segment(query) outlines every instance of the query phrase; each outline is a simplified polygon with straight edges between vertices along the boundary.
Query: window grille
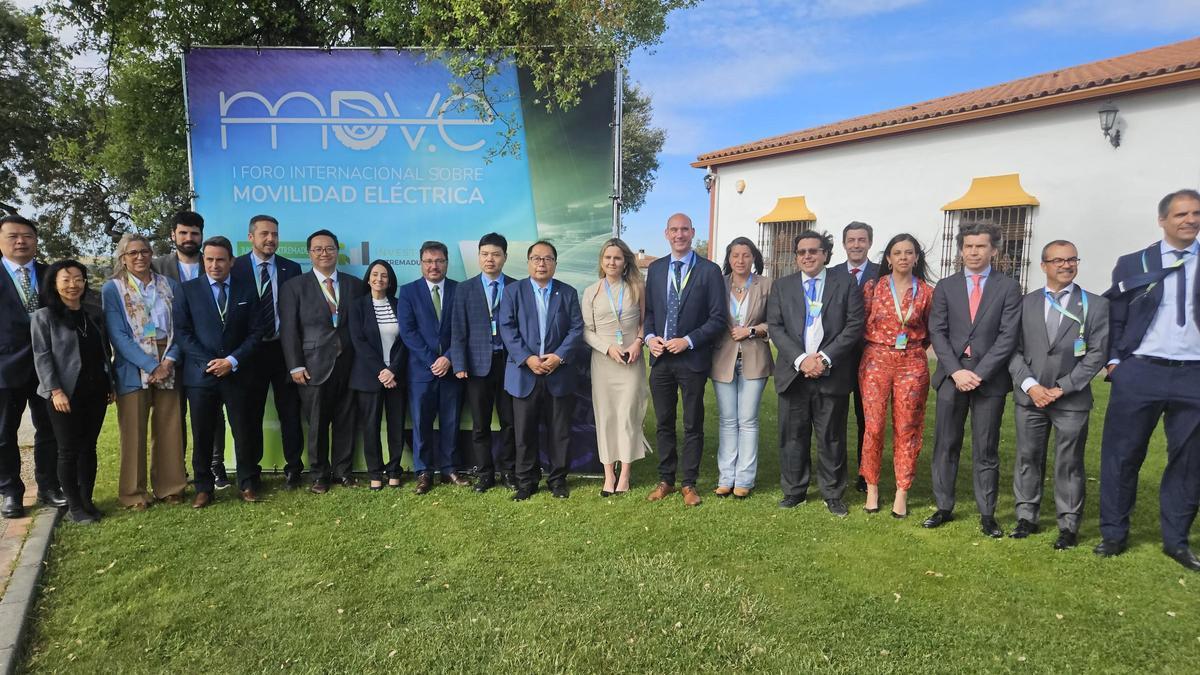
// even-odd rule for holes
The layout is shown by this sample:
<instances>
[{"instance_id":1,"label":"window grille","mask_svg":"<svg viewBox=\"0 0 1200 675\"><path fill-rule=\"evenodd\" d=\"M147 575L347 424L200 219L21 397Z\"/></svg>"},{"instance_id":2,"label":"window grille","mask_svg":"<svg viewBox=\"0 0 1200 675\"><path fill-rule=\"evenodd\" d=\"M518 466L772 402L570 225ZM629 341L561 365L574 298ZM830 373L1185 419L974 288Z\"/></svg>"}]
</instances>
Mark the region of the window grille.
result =
<instances>
[{"instance_id":1,"label":"window grille","mask_svg":"<svg viewBox=\"0 0 1200 675\"><path fill-rule=\"evenodd\" d=\"M760 224L759 246L764 258L765 267L764 275L774 278L781 278L797 271L795 260L794 240L797 235L806 230L814 229L815 221L802 221L770 222Z\"/></svg>"},{"instance_id":2,"label":"window grille","mask_svg":"<svg viewBox=\"0 0 1200 675\"><path fill-rule=\"evenodd\" d=\"M1026 289L1031 246L1034 206L1010 206L946 211L942 241L942 260L940 273L943 278L962 269L956 239L961 224L974 222L995 224L1001 228L1002 240L999 252L993 262L993 268L1017 280L1022 288Z\"/></svg>"}]
</instances>

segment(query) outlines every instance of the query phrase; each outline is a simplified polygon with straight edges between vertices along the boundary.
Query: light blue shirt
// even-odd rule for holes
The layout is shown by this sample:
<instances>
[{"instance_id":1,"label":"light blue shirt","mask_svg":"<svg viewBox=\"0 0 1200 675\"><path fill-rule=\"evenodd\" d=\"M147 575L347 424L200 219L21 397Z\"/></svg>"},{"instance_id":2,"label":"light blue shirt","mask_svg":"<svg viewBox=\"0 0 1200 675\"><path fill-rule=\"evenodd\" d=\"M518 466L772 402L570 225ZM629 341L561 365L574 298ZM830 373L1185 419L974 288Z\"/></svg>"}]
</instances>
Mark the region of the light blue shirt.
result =
<instances>
[{"instance_id":1,"label":"light blue shirt","mask_svg":"<svg viewBox=\"0 0 1200 675\"><path fill-rule=\"evenodd\" d=\"M266 263L271 286L273 302L273 312L275 319L274 332L278 334L279 324L279 314L278 310L279 290L278 286L276 256L272 255L270 259L264 260L259 258L256 253L252 251L250 258L252 265L251 273L255 284L256 289L259 288L261 273L261 267L262 263Z\"/></svg>"},{"instance_id":2,"label":"light blue shirt","mask_svg":"<svg viewBox=\"0 0 1200 675\"><path fill-rule=\"evenodd\" d=\"M683 263L680 269L680 277L681 287L678 289L681 296L684 287L683 282L695 264L695 252L690 250L687 255L681 258L672 256L667 272L666 297L669 306L671 289L674 283L674 263L678 261ZM688 342L689 350L694 348L694 344L690 336L684 335L684 339ZM652 332L647 332L644 339L648 340L657 336Z\"/></svg>"},{"instance_id":3,"label":"light blue shirt","mask_svg":"<svg viewBox=\"0 0 1200 675\"><path fill-rule=\"evenodd\" d=\"M484 291L484 295L488 302L490 307L494 306L498 307L499 299L502 298L505 285L504 277L503 273L499 274L496 280L489 279L486 274L481 273L480 276ZM497 283L497 292L498 298L491 297L491 285L493 282Z\"/></svg>"},{"instance_id":4,"label":"light blue shirt","mask_svg":"<svg viewBox=\"0 0 1200 675\"><path fill-rule=\"evenodd\" d=\"M545 341L547 329L548 317L548 306L553 284L553 279L549 280L545 287L540 287L537 282L530 279L535 296L535 303L537 310L540 340L539 345L539 356L545 356Z\"/></svg>"},{"instance_id":5,"label":"light blue shirt","mask_svg":"<svg viewBox=\"0 0 1200 675\"><path fill-rule=\"evenodd\" d=\"M3 262L15 285L20 288L20 274L19 269L24 268L28 270L31 287L35 296L38 291L39 287L35 265L33 259L24 265L20 265L4 257Z\"/></svg>"},{"instance_id":6,"label":"light blue shirt","mask_svg":"<svg viewBox=\"0 0 1200 675\"><path fill-rule=\"evenodd\" d=\"M218 314L222 311L228 312L228 304L231 300L230 295L230 281L228 277L222 282L218 282L210 276L206 275L208 279L215 304L218 308ZM226 289L226 307L222 308L218 299L220 290L220 283L225 284ZM231 363L233 372L238 370L238 360L231 355L223 357Z\"/></svg>"},{"instance_id":7,"label":"light blue shirt","mask_svg":"<svg viewBox=\"0 0 1200 675\"><path fill-rule=\"evenodd\" d=\"M1195 295L1192 291L1199 268L1196 257L1200 251L1200 242L1194 241L1187 250L1191 253L1184 256L1183 268L1188 286L1185 290L1185 322L1183 326L1177 325L1177 293L1183 276L1178 272L1169 273L1161 282L1163 291L1161 300L1147 332L1134 354L1174 360L1200 360L1200 331L1195 322ZM1172 253L1175 249L1163 241L1160 245L1163 268L1176 263L1177 257Z\"/></svg>"},{"instance_id":8,"label":"light blue shirt","mask_svg":"<svg viewBox=\"0 0 1200 675\"><path fill-rule=\"evenodd\" d=\"M985 289L987 281L992 271L992 266L988 265L985 269L978 273L981 275L979 282L981 296ZM963 267L963 273L966 279L967 295L968 303L974 287L974 281L972 278L973 273Z\"/></svg>"}]
</instances>

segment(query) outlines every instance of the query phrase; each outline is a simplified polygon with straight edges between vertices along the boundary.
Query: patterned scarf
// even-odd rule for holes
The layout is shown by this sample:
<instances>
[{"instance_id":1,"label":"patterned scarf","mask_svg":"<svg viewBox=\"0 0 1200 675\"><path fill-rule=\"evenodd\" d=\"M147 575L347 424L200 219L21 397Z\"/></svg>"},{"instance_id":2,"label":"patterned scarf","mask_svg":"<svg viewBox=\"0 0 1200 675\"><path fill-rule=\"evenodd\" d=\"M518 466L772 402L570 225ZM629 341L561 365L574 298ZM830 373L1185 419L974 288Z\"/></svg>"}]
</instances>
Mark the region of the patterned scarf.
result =
<instances>
[{"instance_id":1,"label":"patterned scarf","mask_svg":"<svg viewBox=\"0 0 1200 675\"><path fill-rule=\"evenodd\" d=\"M135 340L143 352L160 361L157 341L165 336L167 350L173 343L173 318L172 314L173 297L170 286L165 277L156 273L152 273L152 280L148 286L153 288L157 303L164 303L169 321L167 326L155 326L155 334L151 336L146 335L146 326L153 324L153 307L146 304L144 297L128 273L123 277L115 277L117 287L121 294L124 314L129 324ZM165 381L152 385L161 389L174 389L175 376L173 369L171 374ZM151 386L148 380L150 373L142 371L140 375L143 390Z\"/></svg>"}]
</instances>

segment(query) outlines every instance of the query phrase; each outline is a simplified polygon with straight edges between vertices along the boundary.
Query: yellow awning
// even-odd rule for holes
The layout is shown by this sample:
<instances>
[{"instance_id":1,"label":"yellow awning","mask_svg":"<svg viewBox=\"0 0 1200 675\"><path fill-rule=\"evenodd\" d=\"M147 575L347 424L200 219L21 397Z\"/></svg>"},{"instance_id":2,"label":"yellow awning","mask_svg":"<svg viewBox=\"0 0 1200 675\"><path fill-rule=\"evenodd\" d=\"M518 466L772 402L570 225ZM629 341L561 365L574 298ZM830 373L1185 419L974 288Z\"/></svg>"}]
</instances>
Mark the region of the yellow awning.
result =
<instances>
[{"instance_id":1,"label":"yellow awning","mask_svg":"<svg viewBox=\"0 0 1200 675\"><path fill-rule=\"evenodd\" d=\"M1020 174L1009 174L1000 176L977 177L972 179L971 185L966 194L942 207L943 211L1014 206L1027 206L1040 205L1038 199L1024 191L1020 183Z\"/></svg>"},{"instance_id":2,"label":"yellow awning","mask_svg":"<svg viewBox=\"0 0 1200 675\"><path fill-rule=\"evenodd\" d=\"M804 196L779 198L772 211L758 219L757 223L767 223L801 221L815 221L816 217L807 206Z\"/></svg>"}]
</instances>

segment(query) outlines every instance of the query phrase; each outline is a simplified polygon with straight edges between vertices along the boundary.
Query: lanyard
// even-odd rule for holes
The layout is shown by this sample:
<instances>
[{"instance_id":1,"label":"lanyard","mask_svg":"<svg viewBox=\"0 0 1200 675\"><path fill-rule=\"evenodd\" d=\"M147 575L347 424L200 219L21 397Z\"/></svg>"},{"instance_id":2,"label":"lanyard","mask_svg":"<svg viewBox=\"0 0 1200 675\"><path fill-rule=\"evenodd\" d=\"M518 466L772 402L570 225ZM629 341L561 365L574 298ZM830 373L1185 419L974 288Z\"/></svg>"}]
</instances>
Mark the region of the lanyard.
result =
<instances>
[{"instance_id":1,"label":"lanyard","mask_svg":"<svg viewBox=\"0 0 1200 675\"><path fill-rule=\"evenodd\" d=\"M690 253L688 260L688 271L686 275L684 275L680 283L676 283L674 274L669 274L669 282L671 286L675 288L676 293L681 295L683 290L685 289L695 268L695 254L694 251ZM676 261L672 261L673 265Z\"/></svg>"},{"instance_id":2,"label":"lanyard","mask_svg":"<svg viewBox=\"0 0 1200 675\"><path fill-rule=\"evenodd\" d=\"M340 291L336 282L333 284L334 288L332 295L324 283L322 279L317 279L320 288L327 301L331 303L333 307L332 316L332 323L336 329L338 322L338 312Z\"/></svg>"},{"instance_id":3,"label":"lanyard","mask_svg":"<svg viewBox=\"0 0 1200 675\"><path fill-rule=\"evenodd\" d=\"M808 317L814 321L819 318L823 310L823 304L819 299L818 284L812 284L811 291L816 297L810 297L808 294L810 291L806 290L806 297L808 308ZM822 280L818 277L811 280L820 282Z\"/></svg>"},{"instance_id":4,"label":"lanyard","mask_svg":"<svg viewBox=\"0 0 1200 675\"><path fill-rule=\"evenodd\" d=\"M226 317L229 303L229 292L225 291L225 303L223 307L219 302L217 302L214 296L214 300L221 321L224 325ZM217 282L218 295L220 293L225 282Z\"/></svg>"},{"instance_id":5,"label":"lanyard","mask_svg":"<svg viewBox=\"0 0 1200 675\"><path fill-rule=\"evenodd\" d=\"M157 289L154 285L153 276L150 282L142 286L136 278L130 273L128 273L128 280L130 284L138 293L148 316L152 316L153 309L157 302Z\"/></svg>"},{"instance_id":6,"label":"lanyard","mask_svg":"<svg viewBox=\"0 0 1200 675\"><path fill-rule=\"evenodd\" d=\"M745 326L745 318L743 314L743 310L749 295L749 290L753 277L753 273L750 273L742 290L742 299L739 303L735 298L731 298L731 308L735 322L739 326Z\"/></svg>"},{"instance_id":7,"label":"lanyard","mask_svg":"<svg viewBox=\"0 0 1200 675\"><path fill-rule=\"evenodd\" d=\"M893 277L890 274L888 278L891 293L896 313L901 325L901 329L905 328L914 310L918 292L917 282L915 278L912 281L912 296L913 300L908 309L907 313L901 314L901 302L897 292Z\"/></svg>"},{"instance_id":8,"label":"lanyard","mask_svg":"<svg viewBox=\"0 0 1200 675\"><path fill-rule=\"evenodd\" d=\"M254 267L260 268L256 272L252 272L252 277L254 278L259 298L263 296L264 290L267 286L271 285L274 275L271 274L271 264L266 261L255 263ZM268 282L264 285L261 280L261 264L267 263L268 277ZM254 256L250 256L252 260L258 260Z\"/></svg>"},{"instance_id":9,"label":"lanyard","mask_svg":"<svg viewBox=\"0 0 1200 675\"><path fill-rule=\"evenodd\" d=\"M489 319L494 319L494 308L497 307L502 298L504 290L504 286L499 283L500 279L495 280L497 284L496 289L495 296L486 303L489 315ZM483 275L483 279L486 280L485 287L485 299L487 293L488 287L493 282Z\"/></svg>"},{"instance_id":10,"label":"lanyard","mask_svg":"<svg viewBox=\"0 0 1200 675\"><path fill-rule=\"evenodd\" d=\"M607 279L605 279L604 284L610 307L617 320L619 332L620 321L623 310L623 301L626 287L625 283L622 283L617 300L614 302L612 291Z\"/></svg>"},{"instance_id":11,"label":"lanyard","mask_svg":"<svg viewBox=\"0 0 1200 675\"><path fill-rule=\"evenodd\" d=\"M1186 256L1181 256L1180 258L1170 265L1163 269L1172 270L1183 265L1186 260ZM1141 256L1141 262L1144 274L1148 272L1148 268L1145 249L1143 250ZM1148 285L1143 295L1148 295L1157 284L1159 282L1155 281Z\"/></svg>"},{"instance_id":12,"label":"lanyard","mask_svg":"<svg viewBox=\"0 0 1200 675\"><path fill-rule=\"evenodd\" d=\"M1088 308L1087 294L1081 290L1082 314L1082 318L1076 316L1061 306L1049 291L1044 291L1044 294L1052 309L1056 310L1065 317L1077 322L1079 325L1079 335L1081 339L1084 334L1084 323L1086 320Z\"/></svg>"}]
</instances>

